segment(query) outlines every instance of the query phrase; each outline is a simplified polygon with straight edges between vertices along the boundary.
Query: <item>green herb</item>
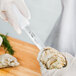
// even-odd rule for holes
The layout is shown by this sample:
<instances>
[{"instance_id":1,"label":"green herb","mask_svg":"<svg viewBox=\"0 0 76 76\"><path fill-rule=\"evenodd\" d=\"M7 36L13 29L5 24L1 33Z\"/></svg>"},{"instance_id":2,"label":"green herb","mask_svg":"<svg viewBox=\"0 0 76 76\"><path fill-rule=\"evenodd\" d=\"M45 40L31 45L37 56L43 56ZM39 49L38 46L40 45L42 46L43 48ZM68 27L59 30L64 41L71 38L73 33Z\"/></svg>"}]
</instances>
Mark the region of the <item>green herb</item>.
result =
<instances>
[{"instance_id":1,"label":"green herb","mask_svg":"<svg viewBox=\"0 0 76 76\"><path fill-rule=\"evenodd\" d=\"M0 35L3 39L3 43L2 44L4 48L4 50L5 48L7 53L7 50L9 54L13 55L14 53L14 51L11 46L7 38L7 35L4 35L0 34Z\"/></svg>"}]
</instances>

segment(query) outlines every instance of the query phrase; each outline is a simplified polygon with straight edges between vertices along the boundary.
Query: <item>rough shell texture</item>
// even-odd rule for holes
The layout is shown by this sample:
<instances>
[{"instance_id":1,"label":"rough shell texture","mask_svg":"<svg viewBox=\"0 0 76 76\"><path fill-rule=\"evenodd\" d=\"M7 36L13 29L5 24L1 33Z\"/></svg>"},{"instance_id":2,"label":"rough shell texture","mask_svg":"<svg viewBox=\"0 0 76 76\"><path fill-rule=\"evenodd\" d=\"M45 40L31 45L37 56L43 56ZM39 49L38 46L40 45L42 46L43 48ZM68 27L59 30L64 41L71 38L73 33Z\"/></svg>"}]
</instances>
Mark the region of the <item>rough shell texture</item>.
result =
<instances>
[{"instance_id":1,"label":"rough shell texture","mask_svg":"<svg viewBox=\"0 0 76 76\"><path fill-rule=\"evenodd\" d=\"M3 40L1 36L0 37L0 47L2 44Z\"/></svg>"},{"instance_id":2,"label":"rough shell texture","mask_svg":"<svg viewBox=\"0 0 76 76\"><path fill-rule=\"evenodd\" d=\"M53 48L48 47L44 49L41 53L38 60L39 60L40 64L41 64L45 67L43 68L50 69L59 69L63 67L67 64L66 60L63 54L62 54L55 49Z\"/></svg>"},{"instance_id":3,"label":"rough shell texture","mask_svg":"<svg viewBox=\"0 0 76 76\"><path fill-rule=\"evenodd\" d=\"M19 64L16 58L8 54L3 54L5 55L0 55L0 68L12 67L16 66L20 65Z\"/></svg>"}]
</instances>

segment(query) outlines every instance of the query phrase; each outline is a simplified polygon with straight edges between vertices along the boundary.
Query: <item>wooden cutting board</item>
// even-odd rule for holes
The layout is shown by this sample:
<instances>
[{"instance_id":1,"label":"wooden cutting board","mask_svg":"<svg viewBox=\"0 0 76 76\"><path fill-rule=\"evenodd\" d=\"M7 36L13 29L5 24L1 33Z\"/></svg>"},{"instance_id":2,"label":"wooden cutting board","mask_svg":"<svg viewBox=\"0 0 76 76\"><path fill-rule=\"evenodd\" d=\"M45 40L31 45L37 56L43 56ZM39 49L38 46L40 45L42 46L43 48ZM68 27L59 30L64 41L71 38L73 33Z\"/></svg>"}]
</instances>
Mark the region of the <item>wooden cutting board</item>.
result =
<instances>
[{"instance_id":1,"label":"wooden cutting board","mask_svg":"<svg viewBox=\"0 0 76 76\"><path fill-rule=\"evenodd\" d=\"M38 64L37 57L39 51L37 47L31 44L18 40L14 39L10 37L8 37L8 41L9 40L11 45L15 51L15 54L14 55L18 60L20 64L18 67L13 67L2 69L0 69L0 76L41 76L39 62ZM4 49L0 47L0 55L5 53Z\"/></svg>"}]
</instances>

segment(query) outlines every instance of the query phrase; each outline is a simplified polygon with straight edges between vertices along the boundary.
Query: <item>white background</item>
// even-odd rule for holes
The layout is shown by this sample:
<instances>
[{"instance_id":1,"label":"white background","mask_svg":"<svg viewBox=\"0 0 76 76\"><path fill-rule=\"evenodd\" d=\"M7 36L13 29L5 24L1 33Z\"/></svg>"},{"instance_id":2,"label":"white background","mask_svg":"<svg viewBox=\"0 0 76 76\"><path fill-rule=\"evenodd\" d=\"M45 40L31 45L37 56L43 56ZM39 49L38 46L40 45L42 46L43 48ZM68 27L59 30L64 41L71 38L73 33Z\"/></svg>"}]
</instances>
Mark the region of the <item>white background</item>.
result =
<instances>
[{"instance_id":1,"label":"white background","mask_svg":"<svg viewBox=\"0 0 76 76\"><path fill-rule=\"evenodd\" d=\"M27 5L30 10L32 17L31 21L30 19L31 25L30 26L33 31L34 32L39 36L43 43L44 42L45 42L46 39L51 31L51 30L53 27L55 23L61 12L61 4L60 0L25 0L25 1ZM8 33L9 35L10 36L17 39L22 40L27 42L32 43L32 42L27 35L23 33L20 35L18 35L12 27L12 26L0 19L0 33L4 34Z\"/></svg>"}]
</instances>

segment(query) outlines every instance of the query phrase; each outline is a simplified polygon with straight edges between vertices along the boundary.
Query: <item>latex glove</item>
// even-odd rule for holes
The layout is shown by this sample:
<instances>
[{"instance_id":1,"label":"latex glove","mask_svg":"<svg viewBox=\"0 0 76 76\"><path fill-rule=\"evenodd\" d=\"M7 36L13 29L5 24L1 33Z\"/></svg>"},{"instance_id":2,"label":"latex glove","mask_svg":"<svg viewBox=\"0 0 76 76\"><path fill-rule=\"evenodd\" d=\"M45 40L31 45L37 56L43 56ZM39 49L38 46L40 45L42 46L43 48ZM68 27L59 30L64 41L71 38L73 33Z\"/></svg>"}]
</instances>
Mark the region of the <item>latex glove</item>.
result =
<instances>
[{"instance_id":1,"label":"latex glove","mask_svg":"<svg viewBox=\"0 0 76 76\"><path fill-rule=\"evenodd\" d=\"M64 57L65 56L67 60L67 66L64 68L60 69L56 69L48 70L42 67L41 68L42 76L76 76L76 58L71 55L67 53L63 53ZM40 65L41 65L41 64L40 63Z\"/></svg>"},{"instance_id":2,"label":"latex glove","mask_svg":"<svg viewBox=\"0 0 76 76\"><path fill-rule=\"evenodd\" d=\"M17 32L18 33L20 34L21 32L21 30L18 23L18 18L17 18L14 10L13 9L13 3L24 17L25 17L26 21L25 20L27 26L29 24L29 20L31 17L29 10L26 5L24 1L25 0L0 0L0 16L4 21L8 21L14 28Z\"/></svg>"}]
</instances>

